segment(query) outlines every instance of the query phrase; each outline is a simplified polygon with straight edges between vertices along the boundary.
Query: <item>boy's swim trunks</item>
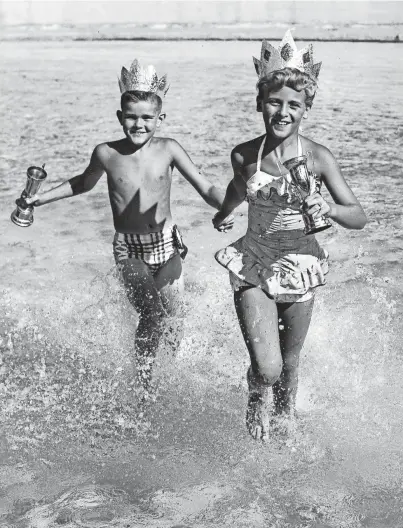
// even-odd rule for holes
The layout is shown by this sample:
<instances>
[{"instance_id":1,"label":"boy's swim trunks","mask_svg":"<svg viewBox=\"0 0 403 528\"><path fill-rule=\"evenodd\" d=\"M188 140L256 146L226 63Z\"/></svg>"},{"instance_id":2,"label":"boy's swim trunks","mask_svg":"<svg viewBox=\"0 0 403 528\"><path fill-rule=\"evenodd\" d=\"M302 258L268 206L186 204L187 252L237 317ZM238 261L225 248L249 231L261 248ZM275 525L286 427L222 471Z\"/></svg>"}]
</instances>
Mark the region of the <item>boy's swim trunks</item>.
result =
<instances>
[{"instance_id":1,"label":"boy's swim trunks","mask_svg":"<svg viewBox=\"0 0 403 528\"><path fill-rule=\"evenodd\" d=\"M184 260L187 252L187 248L183 243L181 235L176 225L173 225L159 232L144 234L120 233L116 232L113 241L113 249L116 264L125 260L134 258L143 261L149 268L154 276L174 255L179 253Z\"/></svg>"}]
</instances>

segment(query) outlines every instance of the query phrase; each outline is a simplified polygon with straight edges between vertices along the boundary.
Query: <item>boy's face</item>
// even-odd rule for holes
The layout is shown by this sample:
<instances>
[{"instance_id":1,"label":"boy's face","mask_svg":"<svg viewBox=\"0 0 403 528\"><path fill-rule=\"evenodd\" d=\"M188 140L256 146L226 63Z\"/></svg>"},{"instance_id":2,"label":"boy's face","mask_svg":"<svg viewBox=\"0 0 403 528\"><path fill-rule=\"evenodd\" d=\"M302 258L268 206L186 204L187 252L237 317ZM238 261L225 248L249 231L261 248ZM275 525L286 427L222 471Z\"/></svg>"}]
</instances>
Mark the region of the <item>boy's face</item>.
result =
<instances>
[{"instance_id":1,"label":"boy's face","mask_svg":"<svg viewBox=\"0 0 403 528\"><path fill-rule=\"evenodd\" d=\"M122 126L124 132L129 141L135 146L140 147L146 143L154 135L156 130L165 118L165 114L161 113L156 103L149 101L129 101L124 103L123 110L117 112L118 119Z\"/></svg>"},{"instance_id":2,"label":"boy's face","mask_svg":"<svg viewBox=\"0 0 403 528\"><path fill-rule=\"evenodd\" d=\"M289 87L285 86L277 91L270 91L267 86L262 86L263 96L258 102L258 111L262 111L267 132L280 139L288 137L297 131L300 125L302 118L307 116L308 109L305 103L306 95L304 91L299 92Z\"/></svg>"}]
</instances>

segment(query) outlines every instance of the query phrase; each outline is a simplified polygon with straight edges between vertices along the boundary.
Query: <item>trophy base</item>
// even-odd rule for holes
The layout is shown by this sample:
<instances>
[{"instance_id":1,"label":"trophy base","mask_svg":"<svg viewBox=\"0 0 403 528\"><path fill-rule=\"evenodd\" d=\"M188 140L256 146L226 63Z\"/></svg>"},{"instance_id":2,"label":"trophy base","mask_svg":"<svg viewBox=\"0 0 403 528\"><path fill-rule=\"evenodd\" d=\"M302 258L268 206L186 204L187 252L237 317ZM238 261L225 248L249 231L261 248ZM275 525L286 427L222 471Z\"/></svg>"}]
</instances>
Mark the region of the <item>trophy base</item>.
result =
<instances>
[{"instance_id":1,"label":"trophy base","mask_svg":"<svg viewBox=\"0 0 403 528\"><path fill-rule=\"evenodd\" d=\"M304 234L314 234L332 227L332 224L326 219L322 217L316 218L315 219L310 216L305 216L303 217L305 225Z\"/></svg>"},{"instance_id":2,"label":"trophy base","mask_svg":"<svg viewBox=\"0 0 403 528\"><path fill-rule=\"evenodd\" d=\"M29 217L26 213L20 213L20 211L16 210L11 215L11 221L16 225L20 227L27 227L31 226L34 220L32 213Z\"/></svg>"}]
</instances>

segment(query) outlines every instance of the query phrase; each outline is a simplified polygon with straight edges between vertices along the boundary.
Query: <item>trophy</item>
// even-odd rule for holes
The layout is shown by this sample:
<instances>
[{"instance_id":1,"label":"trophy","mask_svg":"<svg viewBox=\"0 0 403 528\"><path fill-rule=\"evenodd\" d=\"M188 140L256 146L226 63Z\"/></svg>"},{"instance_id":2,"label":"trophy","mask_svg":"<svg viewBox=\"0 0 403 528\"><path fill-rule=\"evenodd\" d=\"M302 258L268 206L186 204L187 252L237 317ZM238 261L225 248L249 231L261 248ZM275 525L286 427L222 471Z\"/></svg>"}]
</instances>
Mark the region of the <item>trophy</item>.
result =
<instances>
[{"instance_id":1,"label":"trophy","mask_svg":"<svg viewBox=\"0 0 403 528\"><path fill-rule=\"evenodd\" d=\"M25 188L20 197L16 202L18 207L12 212L11 217L12 222L21 227L29 227L33 222L33 206L26 203L26 198L30 198L37 193L47 176L45 169L44 171L45 163L42 168L34 166L29 167L27 170L27 180Z\"/></svg>"},{"instance_id":2,"label":"trophy","mask_svg":"<svg viewBox=\"0 0 403 528\"><path fill-rule=\"evenodd\" d=\"M299 156L294 158L290 159L283 163L284 167L289 171L292 180L300 196L302 203L306 197L320 191L318 191L318 187L316 179L313 173L307 168L307 156ZM332 225L325 217L313 217L313 216L303 212L302 214L305 225L304 234L311 234L322 231L331 227Z\"/></svg>"}]
</instances>

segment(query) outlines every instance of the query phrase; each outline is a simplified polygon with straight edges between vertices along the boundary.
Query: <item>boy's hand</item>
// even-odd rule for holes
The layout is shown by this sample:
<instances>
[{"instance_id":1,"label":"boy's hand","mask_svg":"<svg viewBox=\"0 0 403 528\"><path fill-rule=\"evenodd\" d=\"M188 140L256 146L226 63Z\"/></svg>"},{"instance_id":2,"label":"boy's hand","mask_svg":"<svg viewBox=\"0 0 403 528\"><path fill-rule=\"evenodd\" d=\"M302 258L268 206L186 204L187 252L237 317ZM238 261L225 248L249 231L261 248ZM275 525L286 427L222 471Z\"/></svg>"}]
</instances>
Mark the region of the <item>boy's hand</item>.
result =
<instances>
[{"instance_id":1,"label":"boy's hand","mask_svg":"<svg viewBox=\"0 0 403 528\"><path fill-rule=\"evenodd\" d=\"M39 195L36 194L31 197L27 197L23 199L26 204L29 205L35 206L37 201L39 201Z\"/></svg>"},{"instance_id":2,"label":"boy's hand","mask_svg":"<svg viewBox=\"0 0 403 528\"><path fill-rule=\"evenodd\" d=\"M308 214L313 216L315 218L321 217L329 214L331 210L331 206L324 200L320 193L315 193L307 197L304 201L302 207L303 211Z\"/></svg>"},{"instance_id":3,"label":"boy's hand","mask_svg":"<svg viewBox=\"0 0 403 528\"><path fill-rule=\"evenodd\" d=\"M25 196L20 196L19 198L15 200L15 204L22 209L24 209L28 208L29 205L24 197Z\"/></svg>"},{"instance_id":4,"label":"boy's hand","mask_svg":"<svg viewBox=\"0 0 403 528\"><path fill-rule=\"evenodd\" d=\"M223 218L220 212L219 212L213 217L212 221L214 228L221 232L226 232L232 229L234 224L234 216L232 215Z\"/></svg>"},{"instance_id":5,"label":"boy's hand","mask_svg":"<svg viewBox=\"0 0 403 528\"><path fill-rule=\"evenodd\" d=\"M35 204L33 203L38 199L37 195L36 195L32 197L28 197L23 194L19 198L15 200L16 205L22 209L26 209L31 206L32 208Z\"/></svg>"}]
</instances>

